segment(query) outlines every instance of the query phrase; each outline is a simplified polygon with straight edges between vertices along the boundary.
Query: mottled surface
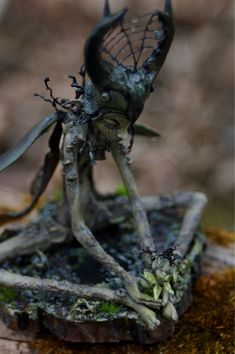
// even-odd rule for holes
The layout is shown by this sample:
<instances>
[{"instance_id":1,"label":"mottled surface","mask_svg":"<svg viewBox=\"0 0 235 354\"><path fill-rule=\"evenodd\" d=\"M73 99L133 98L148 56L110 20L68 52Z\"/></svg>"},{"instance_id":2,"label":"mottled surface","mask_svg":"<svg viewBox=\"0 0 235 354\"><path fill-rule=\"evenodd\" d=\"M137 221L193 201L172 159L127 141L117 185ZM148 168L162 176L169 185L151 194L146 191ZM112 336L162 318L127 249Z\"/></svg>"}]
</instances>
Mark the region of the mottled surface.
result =
<instances>
[{"instance_id":1,"label":"mottled surface","mask_svg":"<svg viewBox=\"0 0 235 354\"><path fill-rule=\"evenodd\" d=\"M207 251L204 256L203 269L204 275L197 281L193 291L194 296L194 300L190 308L177 324L174 336L161 344L148 345L132 344L128 343L120 344L69 344L58 340L46 333L36 340L28 335L20 335L7 329L1 322L0 325L0 350L1 354L17 354L21 353L38 354L52 354L56 353L61 354L89 353L110 354L145 354L146 352L156 354L180 353L185 354L192 353L196 354L199 352L207 353L212 352L216 354L225 353L231 354L234 352L233 313L231 309L234 305L233 286L234 272L231 267L233 265L226 256L228 252L233 253L233 243L227 244L226 248L212 242L208 247ZM216 251L213 252L213 260L211 263L211 245L217 246ZM223 230L221 234L226 234Z\"/></svg>"},{"instance_id":2,"label":"mottled surface","mask_svg":"<svg viewBox=\"0 0 235 354\"><path fill-rule=\"evenodd\" d=\"M43 328L47 328L52 333L65 340L75 342L106 342L137 341L141 343L148 343L163 340L173 333L175 326L173 322L164 320L159 312L157 316L161 322L157 329L151 332L146 331L138 316L133 310L117 304L98 301L82 300L74 307L77 300L76 296L67 296L56 293L44 293L37 291L19 290L0 288L0 311L3 322L12 329L32 333L37 333ZM14 257L14 259L3 262L2 268L12 272L30 276L63 281L67 280L73 283L94 285L100 283L107 282L112 289L116 290L122 287L120 280L112 273L107 272L102 266L91 258L83 248L79 247L75 239L72 243L55 245L44 252L39 251L31 255ZM100 241L105 250L115 258L125 269L137 275L141 273L142 267L139 254L140 250L132 227L128 221L121 225L113 226L99 232L95 235ZM163 212L152 211L149 216L153 234L156 242L158 251L161 252L172 245L176 238L180 227L180 219L172 208ZM180 317L191 303L191 282L176 307ZM52 203L41 212L42 222L46 223L50 213L56 212ZM198 259L192 270L192 277L199 273Z\"/></svg>"}]
</instances>

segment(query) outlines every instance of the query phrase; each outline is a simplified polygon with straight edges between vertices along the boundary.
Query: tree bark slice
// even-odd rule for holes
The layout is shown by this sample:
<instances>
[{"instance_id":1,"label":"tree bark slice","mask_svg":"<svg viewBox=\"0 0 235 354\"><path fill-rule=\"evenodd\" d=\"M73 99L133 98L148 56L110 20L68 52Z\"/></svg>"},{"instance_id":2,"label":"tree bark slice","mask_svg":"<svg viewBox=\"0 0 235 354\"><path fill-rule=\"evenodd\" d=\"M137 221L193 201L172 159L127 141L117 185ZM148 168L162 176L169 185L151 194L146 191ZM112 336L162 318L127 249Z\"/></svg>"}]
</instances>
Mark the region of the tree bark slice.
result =
<instances>
[{"instance_id":1,"label":"tree bark slice","mask_svg":"<svg viewBox=\"0 0 235 354\"><path fill-rule=\"evenodd\" d=\"M36 223L26 226L24 236L22 231L17 235L2 242L2 245L18 243L22 250L15 249L18 253L14 253L13 259L8 257L7 262L3 263L4 269L0 270L0 286L10 287L14 289L21 289L22 295L17 298L25 300L28 295L27 290L31 292L30 299L38 298L37 294L45 296L45 300L37 300L36 305L20 305L10 306L6 303L1 303L0 314L6 324L11 328L19 331L38 332L42 326L46 326L53 333L59 337L69 341L77 341L100 342L109 341L113 342L126 340L131 341L138 341L144 343L152 343L164 339L174 332L174 323L162 318L160 312L156 313L160 320L160 325L154 330L148 330L141 320L142 316L151 316L152 310L135 302L127 296L103 286L99 287L88 278L94 273L94 277L103 277L99 282L104 282L106 278L100 270L95 276L99 264L95 263L93 259L80 252L86 252L77 243L61 242L68 236L64 228L58 229L59 224L51 211L52 206L48 205L48 212L44 210ZM125 268L130 271L128 267L129 262L128 257L138 264L140 260L138 244L134 233L129 229L122 229L123 225L118 223L118 227L111 226L112 238L110 238L110 228L107 236L103 235L105 231L100 232L100 236L96 235L109 254L115 251L113 257L119 261L126 262ZM35 265L35 257L48 258L49 276L53 278L51 265L58 261L58 255L63 262L59 261L58 265L63 273L68 265L66 257L75 258L74 253L79 252L78 264L75 269L80 267L79 262L83 259L81 266L84 271L84 282L92 285L85 285L81 282L61 281L46 279L45 270L41 272L35 269L30 277L22 274L27 274L35 267L40 267L45 265ZM121 309L118 313L111 317L104 315L88 319L79 320L80 317L69 317L67 311L72 305L65 305L71 298L74 305L78 298L87 299L92 303L96 301L120 304ZM168 246L174 239L174 233L171 229L171 225L178 221L171 215L162 217L154 212L151 218L153 231L157 248L163 251L165 242ZM15 258L15 254L22 255L36 250L28 246L32 229L35 235L32 241L35 245L36 236L46 242L37 244L42 251L27 255L27 258ZM191 300L191 290L190 285L181 300L176 306L180 316L186 310ZM53 295L62 299L58 308L54 312L49 308L56 305L56 300L51 300ZM55 239L60 246L49 248L53 241L53 229L55 233ZM165 234L159 237L159 232L163 227ZM26 250L24 254L21 241L26 245ZM116 288L123 288L123 283ZM48 244L45 240L51 237ZM111 277L109 281L117 281ZM11 272L6 271L10 266ZM73 273L72 268L68 275ZM63 279L68 279L65 274Z\"/></svg>"},{"instance_id":2,"label":"tree bark slice","mask_svg":"<svg viewBox=\"0 0 235 354\"><path fill-rule=\"evenodd\" d=\"M202 274L211 274L217 271L220 271L228 267L233 267L235 261L233 249L233 244L229 247L224 247L220 246L213 242L209 242L206 252L204 254L202 261ZM13 331L8 328L0 321L0 354L10 354L8 353L16 354L23 354L21 353L29 354L33 353L29 347L28 347L27 343L37 338L37 333L22 332L16 331L18 332ZM51 319L51 324L53 324L53 319ZM226 256L229 255L229 257Z\"/></svg>"}]
</instances>

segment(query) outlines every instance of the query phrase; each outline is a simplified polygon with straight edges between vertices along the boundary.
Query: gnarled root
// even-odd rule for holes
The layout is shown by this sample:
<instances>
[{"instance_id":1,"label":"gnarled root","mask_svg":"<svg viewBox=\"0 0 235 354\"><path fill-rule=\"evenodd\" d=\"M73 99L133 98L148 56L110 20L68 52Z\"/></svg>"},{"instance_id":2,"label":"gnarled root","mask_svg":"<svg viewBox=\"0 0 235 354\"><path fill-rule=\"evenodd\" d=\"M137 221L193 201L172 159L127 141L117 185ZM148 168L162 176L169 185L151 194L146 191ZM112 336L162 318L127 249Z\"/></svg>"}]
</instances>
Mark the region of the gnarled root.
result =
<instances>
[{"instance_id":1,"label":"gnarled root","mask_svg":"<svg viewBox=\"0 0 235 354\"><path fill-rule=\"evenodd\" d=\"M38 250L45 250L49 248L52 244L64 242L68 236L68 230L61 225L56 223L52 221L48 222L34 223L30 224L16 235L2 242L0 236L0 263L7 259L22 255L30 254Z\"/></svg>"},{"instance_id":2,"label":"gnarled root","mask_svg":"<svg viewBox=\"0 0 235 354\"><path fill-rule=\"evenodd\" d=\"M113 301L131 308L137 312L144 321L146 325L148 330L153 330L161 323L157 320L155 312L142 305L137 303L130 298L125 291L113 291L107 287L91 286L81 285L77 285L67 281L59 281L46 279L42 279L16 274L0 269L0 285L3 286L26 290L36 290L42 292L42 293L49 292L59 293L65 295L75 295L79 298L89 299L94 300Z\"/></svg>"}]
</instances>

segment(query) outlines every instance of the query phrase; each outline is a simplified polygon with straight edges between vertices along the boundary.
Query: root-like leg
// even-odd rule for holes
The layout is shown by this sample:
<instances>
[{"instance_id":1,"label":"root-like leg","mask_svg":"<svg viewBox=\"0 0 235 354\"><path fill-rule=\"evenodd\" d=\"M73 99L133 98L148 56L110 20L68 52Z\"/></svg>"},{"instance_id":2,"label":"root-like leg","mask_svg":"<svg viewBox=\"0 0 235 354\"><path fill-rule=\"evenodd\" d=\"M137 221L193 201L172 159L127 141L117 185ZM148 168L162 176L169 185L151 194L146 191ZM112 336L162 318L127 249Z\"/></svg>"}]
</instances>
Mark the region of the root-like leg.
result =
<instances>
[{"instance_id":1,"label":"root-like leg","mask_svg":"<svg viewBox=\"0 0 235 354\"><path fill-rule=\"evenodd\" d=\"M137 303L134 301L129 297L127 297L125 301L125 305L135 310L140 316L144 321L146 323L147 327L150 330L154 330L159 324L160 326L160 322L156 317L156 316L155 312L147 307Z\"/></svg>"},{"instance_id":2,"label":"root-like leg","mask_svg":"<svg viewBox=\"0 0 235 354\"><path fill-rule=\"evenodd\" d=\"M78 171L79 177L79 185L80 189L79 200L80 210L84 218L86 225L93 231L99 230L104 228L110 224L110 220L112 217L112 213L110 213L108 206L103 202L101 197L97 191L96 191L93 179L93 166L91 165L89 155L84 155L86 156L82 156L82 161L79 161Z\"/></svg>"},{"instance_id":3,"label":"root-like leg","mask_svg":"<svg viewBox=\"0 0 235 354\"><path fill-rule=\"evenodd\" d=\"M63 157L64 173L66 194L70 212L72 230L75 237L89 253L93 257L107 268L113 271L122 278L126 279L127 282L131 280L127 272L110 256L105 252L92 233L89 228L85 225L84 218L81 213L80 200L78 172L77 160L79 151L77 144L78 140L75 132L71 128L71 132L67 132L64 141Z\"/></svg>"},{"instance_id":4,"label":"root-like leg","mask_svg":"<svg viewBox=\"0 0 235 354\"><path fill-rule=\"evenodd\" d=\"M27 276L16 274L0 269L0 285L10 287L21 289L38 290L43 293L48 292L53 292L68 295L75 295L79 298L89 299L93 300L114 301L121 304L129 307L136 311L144 321L146 325L149 330L154 330L160 323L156 318L156 316L154 312L146 307L135 302L128 296L119 295L118 293L108 288L104 287L91 286L79 285L73 284L67 281L60 282L60 281L45 279L44 280Z\"/></svg>"},{"instance_id":5,"label":"root-like leg","mask_svg":"<svg viewBox=\"0 0 235 354\"><path fill-rule=\"evenodd\" d=\"M187 251L190 243L191 243L194 234L197 229L201 219L202 213L207 202L207 198L203 193L197 192L187 192L182 191L160 196L152 196L140 198L144 209L147 212L154 210L163 210L170 207L183 208L185 212L180 232L175 243L178 253L183 257ZM132 205L129 205L125 196L108 200L104 200L99 204L103 205L103 209L112 210L110 219L105 220L107 215L103 214L102 225L108 225L117 220L124 220L132 215ZM141 227L140 232L143 230ZM142 218L141 214L139 217Z\"/></svg>"},{"instance_id":6,"label":"root-like leg","mask_svg":"<svg viewBox=\"0 0 235 354\"><path fill-rule=\"evenodd\" d=\"M174 193L157 197L146 197L142 199L145 210L149 211L155 209L163 209L169 207L177 207L185 209L185 214L183 220L181 229L179 235L176 240L175 244L177 252L183 257L187 251L190 243L192 242L194 234L196 230L201 219L202 213L205 206L207 202L207 197L203 193L197 192L176 192Z\"/></svg>"},{"instance_id":7,"label":"root-like leg","mask_svg":"<svg viewBox=\"0 0 235 354\"><path fill-rule=\"evenodd\" d=\"M111 149L113 157L119 168L124 184L126 188L131 205L132 210L134 218L135 228L138 234L141 251L143 251L143 259L145 263L150 264L152 258L144 251L155 251L155 246L153 238L151 234L150 228L146 213L142 204L142 202L137 190L137 188L133 174L126 153L119 148L114 145Z\"/></svg>"},{"instance_id":8,"label":"root-like leg","mask_svg":"<svg viewBox=\"0 0 235 354\"><path fill-rule=\"evenodd\" d=\"M129 294L135 301L156 307L156 303L153 298L141 293L138 288L137 280L132 276L122 267L119 264L116 260L105 252L90 230L85 224L80 208L79 197L80 199L79 189L78 170L77 161L79 148L77 144L78 140L76 130L72 128L66 133L64 141L63 158L65 184L66 194L70 212L72 230L75 237L88 252L91 256L103 265L109 270L115 273L123 282L125 287Z\"/></svg>"},{"instance_id":9,"label":"root-like leg","mask_svg":"<svg viewBox=\"0 0 235 354\"><path fill-rule=\"evenodd\" d=\"M35 224L30 224L15 236L12 237L0 243L0 263L10 258L14 258L23 255L30 254L38 250L45 250L49 248L52 244L60 243L64 242L69 235L68 230L61 225L57 223L51 219L40 223L40 228Z\"/></svg>"}]
</instances>

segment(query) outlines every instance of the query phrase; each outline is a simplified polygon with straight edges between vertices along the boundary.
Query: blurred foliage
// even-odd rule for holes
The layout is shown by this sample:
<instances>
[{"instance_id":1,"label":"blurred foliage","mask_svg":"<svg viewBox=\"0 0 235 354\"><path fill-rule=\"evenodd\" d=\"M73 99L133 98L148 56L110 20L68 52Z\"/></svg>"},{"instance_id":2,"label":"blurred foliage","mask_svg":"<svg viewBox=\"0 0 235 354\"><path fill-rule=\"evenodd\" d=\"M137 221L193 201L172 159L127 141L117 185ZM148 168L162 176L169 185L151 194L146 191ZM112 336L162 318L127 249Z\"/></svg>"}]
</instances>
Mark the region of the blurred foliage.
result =
<instances>
[{"instance_id":1,"label":"blurred foliage","mask_svg":"<svg viewBox=\"0 0 235 354\"><path fill-rule=\"evenodd\" d=\"M220 229L216 228L208 228L208 227L204 229L204 231L209 239L215 243L224 247L228 246L233 243L235 242L235 233Z\"/></svg>"},{"instance_id":2,"label":"blurred foliage","mask_svg":"<svg viewBox=\"0 0 235 354\"><path fill-rule=\"evenodd\" d=\"M119 184L116 188L116 195L120 196L124 196L128 194L127 193L125 186L123 184Z\"/></svg>"}]
</instances>

